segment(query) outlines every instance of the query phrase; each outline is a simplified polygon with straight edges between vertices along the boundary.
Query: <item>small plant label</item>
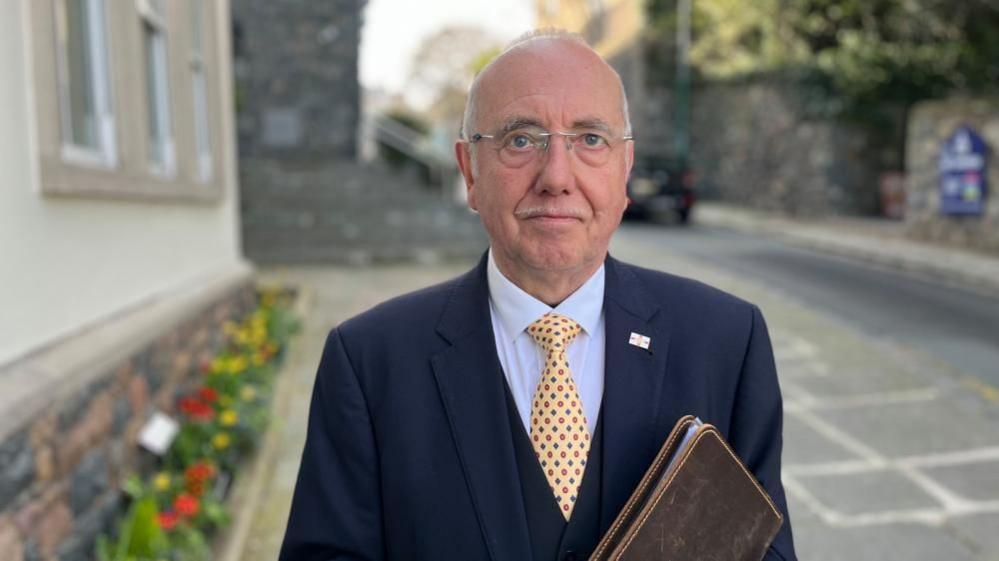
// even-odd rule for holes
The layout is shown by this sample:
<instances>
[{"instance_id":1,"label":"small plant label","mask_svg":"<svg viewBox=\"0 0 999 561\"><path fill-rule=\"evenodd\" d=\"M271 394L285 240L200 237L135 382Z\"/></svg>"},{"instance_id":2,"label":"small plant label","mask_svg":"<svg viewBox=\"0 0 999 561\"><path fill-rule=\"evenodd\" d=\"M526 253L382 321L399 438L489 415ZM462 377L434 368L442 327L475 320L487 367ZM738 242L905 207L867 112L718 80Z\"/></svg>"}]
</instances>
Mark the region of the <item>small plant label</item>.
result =
<instances>
[{"instance_id":1,"label":"small plant label","mask_svg":"<svg viewBox=\"0 0 999 561\"><path fill-rule=\"evenodd\" d=\"M142 428L139 435L138 441L141 446L147 450L158 456L163 456L169 448L176 436L179 430L179 423L169 416L159 411L155 411L151 417Z\"/></svg>"}]
</instances>

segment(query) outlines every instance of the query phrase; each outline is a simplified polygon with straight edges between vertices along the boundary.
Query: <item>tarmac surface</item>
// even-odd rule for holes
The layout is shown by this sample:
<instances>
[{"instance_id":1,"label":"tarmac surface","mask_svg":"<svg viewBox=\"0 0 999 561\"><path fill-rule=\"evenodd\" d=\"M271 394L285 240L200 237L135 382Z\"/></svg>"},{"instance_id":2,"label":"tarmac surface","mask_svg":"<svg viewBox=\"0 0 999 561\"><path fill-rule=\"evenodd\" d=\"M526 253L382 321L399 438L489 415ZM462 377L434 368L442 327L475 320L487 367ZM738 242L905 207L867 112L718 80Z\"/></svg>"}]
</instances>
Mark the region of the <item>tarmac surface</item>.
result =
<instances>
[{"instance_id":1,"label":"tarmac surface","mask_svg":"<svg viewBox=\"0 0 999 561\"><path fill-rule=\"evenodd\" d=\"M753 270L738 270L685 251L676 240L691 233L665 227L659 233L627 224L616 236L610 252L622 260L702 280L760 305L772 336L785 403L783 474L799 559L820 561L907 560L999 561L999 389L987 379L931 350L893 335L906 326L886 324L874 329L831 312L814 294L790 291ZM221 559L254 561L275 560L282 539L304 439L312 385L326 333L339 322L389 297L455 276L474 264L466 263L360 268L308 267L262 270L262 281L295 284L303 288L304 329L293 341L275 400L275 422L257 459L236 486L237 515ZM999 269L999 258L961 253L958 261L967 269L951 275L930 257L939 249L907 242L889 228L802 224L718 209L707 208L702 223L731 226L739 221L744 235L764 235L768 241L840 255L985 296L993 293L989 272ZM892 247L892 255L871 255L871 246ZM828 247L846 239L856 247Z\"/></svg>"}]
</instances>

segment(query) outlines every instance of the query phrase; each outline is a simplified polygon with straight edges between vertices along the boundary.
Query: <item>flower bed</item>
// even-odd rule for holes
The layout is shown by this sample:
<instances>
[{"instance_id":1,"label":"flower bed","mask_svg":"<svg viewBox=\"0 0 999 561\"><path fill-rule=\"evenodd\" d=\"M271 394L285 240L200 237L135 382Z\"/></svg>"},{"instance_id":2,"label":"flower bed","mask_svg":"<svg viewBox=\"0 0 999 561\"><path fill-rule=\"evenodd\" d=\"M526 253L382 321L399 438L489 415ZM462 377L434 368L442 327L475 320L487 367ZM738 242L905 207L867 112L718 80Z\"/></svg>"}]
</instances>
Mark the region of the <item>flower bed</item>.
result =
<instances>
[{"instance_id":1,"label":"flower bed","mask_svg":"<svg viewBox=\"0 0 999 561\"><path fill-rule=\"evenodd\" d=\"M145 480L136 475L130 476L122 487L132 501L115 538L100 537L96 545L99 561L208 561L212 557L209 536L229 520L223 501L233 475L243 459L255 449L269 422L270 400L277 368L289 338L298 328L298 322L290 310L291 294L266 291L261 293L258 307L239 323L227 322L223 327L226 337L224 348L214 359L201 365L201 385L177 401L180 429L169 450L160 462L159 471Z\"/></svg>"}]
</instances>

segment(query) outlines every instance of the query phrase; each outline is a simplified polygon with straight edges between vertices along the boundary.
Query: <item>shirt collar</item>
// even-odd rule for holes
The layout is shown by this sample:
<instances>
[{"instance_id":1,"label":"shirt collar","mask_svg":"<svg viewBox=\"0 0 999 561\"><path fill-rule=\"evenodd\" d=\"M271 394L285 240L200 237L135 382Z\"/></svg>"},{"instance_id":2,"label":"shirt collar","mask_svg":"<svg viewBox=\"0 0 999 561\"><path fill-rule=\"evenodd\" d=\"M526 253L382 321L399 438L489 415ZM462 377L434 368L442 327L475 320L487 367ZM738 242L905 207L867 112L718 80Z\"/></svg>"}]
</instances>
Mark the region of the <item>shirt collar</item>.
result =
<instances>
[{"instance_id":1,"label":"shirt collar","mask_svg":"<svg viewBox=\"0 0 999 561\"><path fill-rule=\"evenodd\" d=\"M494 309L498 315L506 339L511 341L515 339L536 320L546 313L553 312L575 320L588 335L593 334L601 317L605 284L605 269L603 263L599 268L583 285L557 306L553 308L527 293L508 279L499 271L490 248L488 253L487 276L490 299Z\"/></svg>"}]
</instances>

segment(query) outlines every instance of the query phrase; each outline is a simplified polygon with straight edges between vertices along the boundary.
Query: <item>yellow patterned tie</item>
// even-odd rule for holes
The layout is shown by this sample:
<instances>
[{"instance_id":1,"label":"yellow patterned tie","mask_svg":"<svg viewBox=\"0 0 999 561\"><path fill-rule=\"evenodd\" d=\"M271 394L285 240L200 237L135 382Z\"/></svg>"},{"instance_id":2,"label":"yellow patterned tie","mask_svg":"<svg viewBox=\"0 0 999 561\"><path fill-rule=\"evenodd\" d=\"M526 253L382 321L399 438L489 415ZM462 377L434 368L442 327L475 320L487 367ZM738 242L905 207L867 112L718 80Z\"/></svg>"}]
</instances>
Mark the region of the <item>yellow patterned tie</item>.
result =
<instances>
[{"instance_id":1,"label":"yellow patterned tie","mask_svg":"<svg viewBox=\"0 0 999 561\"><path fill-rule=\"evenodd\" d=\"M530 325L528 331L546 354L545 363L532 405L531 420L531 438L534 449L563 516L568 522L578 495L578 491L585 469L587 456L590 446L590 437L581 401L566 356L566 349L582 328L573 320L550 312Z\"/></svg>"}]
</instances>

